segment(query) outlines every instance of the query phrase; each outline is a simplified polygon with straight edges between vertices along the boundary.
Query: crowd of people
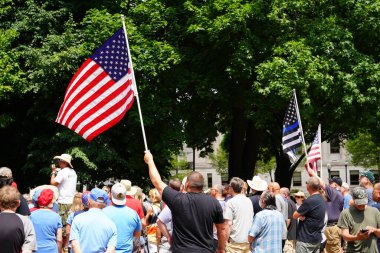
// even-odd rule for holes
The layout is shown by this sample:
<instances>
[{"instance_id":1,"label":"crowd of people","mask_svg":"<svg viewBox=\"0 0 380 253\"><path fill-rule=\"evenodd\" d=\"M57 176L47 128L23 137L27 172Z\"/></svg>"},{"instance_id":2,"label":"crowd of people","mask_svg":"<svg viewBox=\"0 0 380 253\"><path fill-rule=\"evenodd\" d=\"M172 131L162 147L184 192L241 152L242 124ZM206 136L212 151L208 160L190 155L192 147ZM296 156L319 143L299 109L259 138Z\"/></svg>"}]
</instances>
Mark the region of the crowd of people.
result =
<instances>
[{"instance_id":1,"label":"crowd of people","mask_svg":"<svg viewBox=\"0 0 380 253\"><path fill-rule=\"evenodd\" d=\"M194 171L181 181L175 177L166 184L162 179L156 167L151 153L146 152L144 158L149 170L149 176L154 187L145 195L140 187L132 185L131 181L123 179L113 185L82 192L76 192L77 176L72 164L72 157L66 153L55 157L58 166L53 165L49 185L42 185L21 196L13 179L11 168L0 167L0 252L10 253L47 252L59 252L90 253L94 252L175 253L220 253L224 252L239 253L257 252L276 253L284 252L289 253L324 252L328 253L379 252L380 244L377 240L380 235L380 183L375 184L373 172L365 171L360 174L360 186L350 189L349 185L338 177L332 177L327 184L312 170L308 171L310 176L307 180L307 193L299 191L292 194L288 188L282 187L276 182L268 183L257 175L246 182L234 176L227 185L216 185L205 191L203 175Z\"/></svg>"}]
</instances>

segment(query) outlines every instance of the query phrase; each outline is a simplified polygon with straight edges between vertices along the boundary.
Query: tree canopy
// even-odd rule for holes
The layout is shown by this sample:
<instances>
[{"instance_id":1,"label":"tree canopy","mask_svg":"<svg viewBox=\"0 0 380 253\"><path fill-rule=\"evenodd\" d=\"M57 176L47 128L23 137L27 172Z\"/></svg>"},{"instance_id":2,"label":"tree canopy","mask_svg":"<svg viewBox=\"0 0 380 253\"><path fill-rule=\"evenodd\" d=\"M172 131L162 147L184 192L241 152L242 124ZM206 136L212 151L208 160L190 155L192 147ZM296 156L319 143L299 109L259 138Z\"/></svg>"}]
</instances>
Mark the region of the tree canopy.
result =
<instances>
[{"instance_id":1,"label":"tree canopy","mask_svg":"<svg viewBox=\"0 0 380 253\"><path fill-rule=\"evenodd\" d=\"M206 154L212 151L211 145L218 133L226 134L229 159L229 176L239 176L245 179L253 177L256 161L276 157L276 180L285 186L290 184L289 162L281 150L282 120L293 89L297 90L299 104L306 137L310 142L318 124L322 124L322 140L349 138L361 131L370 131L376 144L380 141L379 98L380 93L379 36L380 1L356 0L352 1L270 0L214 0L210 1L176 0L83 1L63 0L57 1L5 0L0 2L0 136L3 141L0 154L2 164L13 168L16 179L25 187L46 182L52 156L66 152L75 156L74 165L82 181L96 182L110 177L127 178L138 184L146 184L148 175L142 159L144 149L136 105L121 122L89 143L69 130L54 123L67 86L73 74L87 57L121 26L120 14L125 14L128 33L149 146L163 175L167 176L171 156L179 152L184 142Z\"/></svg>"}]
</instances>

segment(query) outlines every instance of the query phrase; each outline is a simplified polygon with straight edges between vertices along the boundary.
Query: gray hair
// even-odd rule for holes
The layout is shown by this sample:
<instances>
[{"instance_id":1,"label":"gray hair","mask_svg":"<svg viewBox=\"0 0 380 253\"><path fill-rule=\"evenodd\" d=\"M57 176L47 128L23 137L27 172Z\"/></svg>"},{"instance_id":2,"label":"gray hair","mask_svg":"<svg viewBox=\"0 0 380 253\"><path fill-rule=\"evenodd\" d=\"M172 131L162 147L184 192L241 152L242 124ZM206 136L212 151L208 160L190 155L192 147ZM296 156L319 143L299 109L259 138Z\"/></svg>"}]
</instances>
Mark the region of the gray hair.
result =
<instances>
[{"instance_id":1,"label":"gray hair","mask_svg":"<svg viewBox=\"0 0 380 253\"><path fill-rule=\"evenodd\" d=\"M261 200L265 207L269 207L276 208L276 200L274 194L268 190L267 190L263 192L261 196Z\"/></svg>"},{"instance_id":2,"label":"gray hair","mask_svg":"<svg viewBox=\"0 0 380 253\"><path fill-rule=\"evenodd\" d=\"M230 185L231 187L235 193L241 193L243 188L244 182L243 180L238 177L233 177L230 181Z\"/></svg>"},{"instance_id":3,"label":"gray hair","mask_svg":"<svg viewBox=\"0 0 380 253\"><path fill-rule=\"evenodd\" d=\"M307 181L308 186L309 184L310 190L314 191L314 192L319 190L320 188L320 182L318 178L316 177L311 177L311 179L310 177Z\"/></svg>"},{"instance_id":4,"label":"gray hair","mask_svg":"<svg viewBox=\"0 0 380 253\"><path fill-rule=\"evenodd\" d=\"M224 187L222 185L218 184L214 185L213 188L217 190L218 193L222 195L223 193Z\"/></svg>"}]
</instances>

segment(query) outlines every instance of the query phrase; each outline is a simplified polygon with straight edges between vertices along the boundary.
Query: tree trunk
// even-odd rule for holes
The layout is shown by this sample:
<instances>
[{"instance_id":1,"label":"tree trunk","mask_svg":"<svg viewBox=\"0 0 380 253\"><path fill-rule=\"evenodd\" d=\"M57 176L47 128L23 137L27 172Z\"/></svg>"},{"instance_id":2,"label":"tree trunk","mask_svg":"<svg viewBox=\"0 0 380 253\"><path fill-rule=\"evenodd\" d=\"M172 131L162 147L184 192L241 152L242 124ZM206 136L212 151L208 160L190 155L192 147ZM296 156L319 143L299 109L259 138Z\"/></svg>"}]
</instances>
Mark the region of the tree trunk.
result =
<instances>
[{"instance_id":1,"label":"tree trunk","mask_svg":"<svg viewBox=\"0 0 380 253\"><path fill-rule=\"evenodd\" d=\"M244 180L251 179L253 176L259 150L259 131L251 120L248 121L248 126L246 134L245 145L242 160L243 158L243 165L241 178Z\"/></svg>"},{"instance_id":2,"label":"tree trunk","mask_svg":"<svg viewBox=\"0 0 380 253\"><path fill-rule=\"evenodd\" d=\"M275 181L279 183L281 187L286 187L290 189L291 185L291 182L294 170L291 170L291 164L287 156L287 155L280 151L281 152L277 152L276 157L276 166L275 177Z\"/></svg>"},{"instance_id":3,"label":"tree trunk","mask_svg":"<svg viewBox=\"0 0 380 253\"><path fill-rule=\"evenodd\" d=\"M237 107L233 111L233 119L232 124L230 141L229 148L229 154L228 173L229 181L233 177L243 177L243 155L245 144L245 137L248 125L248 121L246 117L242 108Z\"/></svg>"}]
</instances>

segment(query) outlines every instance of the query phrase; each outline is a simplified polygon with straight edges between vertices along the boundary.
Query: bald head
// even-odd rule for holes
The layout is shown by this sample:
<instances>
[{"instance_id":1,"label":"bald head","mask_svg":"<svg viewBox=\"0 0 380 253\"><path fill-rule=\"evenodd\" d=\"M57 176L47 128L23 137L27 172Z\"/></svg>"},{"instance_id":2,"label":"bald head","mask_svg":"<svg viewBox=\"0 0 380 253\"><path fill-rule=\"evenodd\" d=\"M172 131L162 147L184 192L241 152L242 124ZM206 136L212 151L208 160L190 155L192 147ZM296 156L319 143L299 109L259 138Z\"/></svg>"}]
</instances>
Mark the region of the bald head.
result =
<instances>
[{"instance_id":1,"label":"bald head","mask_svg":"<svg viewBox=\"0 0 380 253\"><path fill-rule=\"evenodd\" d=\"M204 184L204 180L203 175L198 172L194 171L192 172L191 172L187 178L188 185L188 189L189 188L194 191L202 191L203 189Z\"/></svg>"}]
</instances>

